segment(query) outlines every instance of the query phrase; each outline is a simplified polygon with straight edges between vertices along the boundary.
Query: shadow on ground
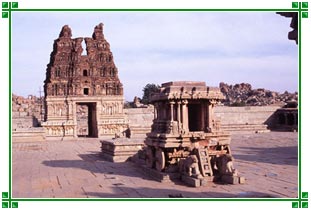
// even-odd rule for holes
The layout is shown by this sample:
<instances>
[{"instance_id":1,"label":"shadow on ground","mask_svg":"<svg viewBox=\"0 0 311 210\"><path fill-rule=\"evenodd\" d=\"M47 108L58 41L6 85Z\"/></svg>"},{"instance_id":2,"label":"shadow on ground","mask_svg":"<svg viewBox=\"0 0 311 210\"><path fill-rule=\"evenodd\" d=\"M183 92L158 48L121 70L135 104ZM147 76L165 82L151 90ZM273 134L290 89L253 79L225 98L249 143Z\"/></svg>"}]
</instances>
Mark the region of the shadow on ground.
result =
<instances>
[{"instance_id":1,"label":"shadow on ground","mask_svg":"<svg viewBox=\"0 0 311 210\"><path fill-rule=\"evenodd\" d=\"M144 175L141 170L138 166L131 162L114 163L104 160L99 152L93 152L88 154L81 154L77 155L82 159L80 160L48 160L42 161L43 165L51 167L68 168L78 168L89 171L94 174L94 173L98 173L103 174L109 176L109 178L113 178L113 175L119 175L133 177L138 177L144 179L150 179Z\"/></svg>"},{"instance_id":2,"label":"shadow on ground","mask_svg":"<svg viewBox=\"0 0 311 210\"><path fill-rule=\"evenodd\" d=\"M231 193L213 192L213 185L210 186L210 191L206 192L199 191L199 187L197 192L183 190L162 188L163 189L156 188L156 189L149 187L131 187L127 186L127 183L122 182L118 182L117 175L136 177L153 180L149 178L142 171L141 167L138 166L131 162L115 163L103 160L100 153L95 153L83 154L78 155L82 160L55 160L43 161L42 164L49 167L70 168L77 168L86 170L92 173L101 174L106 179L111 179L110 192L101 192L83 191L85 196L91 198L138 198L143 200L147 198L171 198L172 200L176 200L184 198L202 199L207 198L274 198L277 196L266 193L250 191L242 191L239 193ZM180 181L175 181L179 185L185 185ZM153 197L146 197L151 195ZM165 187L165 184L161 186Z\"/></svg>"}]
</instances>

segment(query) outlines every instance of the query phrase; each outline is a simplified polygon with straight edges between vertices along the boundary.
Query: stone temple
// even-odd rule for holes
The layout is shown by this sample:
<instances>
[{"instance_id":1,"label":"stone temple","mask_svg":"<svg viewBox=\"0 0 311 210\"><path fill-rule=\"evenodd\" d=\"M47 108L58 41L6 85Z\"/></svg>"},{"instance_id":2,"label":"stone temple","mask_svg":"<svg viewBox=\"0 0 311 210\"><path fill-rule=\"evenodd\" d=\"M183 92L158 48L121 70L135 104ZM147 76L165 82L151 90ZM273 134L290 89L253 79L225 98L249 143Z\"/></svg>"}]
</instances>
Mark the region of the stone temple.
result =
<instances>
[{"instance_id":1,"label":"stone temple","mask_svg":"<svg viewBox=\"0 0 311 210\"><path fill-rule=\"evenodd\" d=\"M101 23L94 28L92 37L81 38L83 37L72 38L72 32L68 25L63 26L58 38L54 42L53 50L50 56L50 62L47 66L46 74L46 78L44 82L45 106L45 120L42 124L45 130L47 138L76 138L81 136L90 137L111 137L117 135L121 135L128 129L128 124L123 111L124 100L123 93L123 86L118 76L118 70L114 62L113 56L109 44L104 37L103 32L103 24ZM86 49L82 48L82 42L85 42ZM86 50L86 55L82 54L83 50Z\"/></svg>"}]
</instances>

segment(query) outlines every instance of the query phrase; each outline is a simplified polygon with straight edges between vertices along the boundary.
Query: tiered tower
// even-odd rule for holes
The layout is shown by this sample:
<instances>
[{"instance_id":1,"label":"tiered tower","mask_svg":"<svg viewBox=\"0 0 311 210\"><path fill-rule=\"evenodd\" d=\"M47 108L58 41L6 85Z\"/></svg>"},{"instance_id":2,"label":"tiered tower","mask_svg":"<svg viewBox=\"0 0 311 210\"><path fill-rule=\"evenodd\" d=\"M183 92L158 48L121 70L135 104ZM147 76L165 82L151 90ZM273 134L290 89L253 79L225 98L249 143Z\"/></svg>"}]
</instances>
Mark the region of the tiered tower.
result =
<instances>
[{"instance_id":1,"label":"tiered tower","mask_svg":"<svg viewBox=\"0 0 311 210\"><path fill-rule=\"evenodd\" d=\"M103 33L103 24L101 23L94 28L94 32L91 38L72 38L71 28L67 25L63 26L58 39L55 40L53 50L50 57L50 62L47 67L46 78L44 82L45 102L45 121L43 125L46 129L48 137L69 137L88 136L93 137L112 136L119 135L127 129L127 124L123 110L123 87L118 77L118 70L115 65L109 43L105 39ZM85 40L86 48L86 55L82 55L83 49L81 44Z\"/></svg>"}]
</instances>

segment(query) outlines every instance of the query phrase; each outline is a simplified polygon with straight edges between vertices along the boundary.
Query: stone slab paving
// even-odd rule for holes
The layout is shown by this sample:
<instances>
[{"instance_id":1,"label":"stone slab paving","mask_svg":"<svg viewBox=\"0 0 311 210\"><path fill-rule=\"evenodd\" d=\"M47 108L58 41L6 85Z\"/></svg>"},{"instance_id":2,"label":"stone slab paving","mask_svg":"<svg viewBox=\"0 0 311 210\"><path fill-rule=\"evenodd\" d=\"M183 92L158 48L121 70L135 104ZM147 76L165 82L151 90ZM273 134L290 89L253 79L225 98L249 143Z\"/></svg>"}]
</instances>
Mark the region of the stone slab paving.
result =
<instances>
[{"instance_id":1,"label":"stone slab paving","mask_svg":"<svg viewBox=\"0 0 311 210\"><path fill-rule=\"evenodd\" d=\"M297 138L298 134L290 132L272 132L257 134L233 134L231 147L235 161L235 166L242 176L246 177L246 183L241 185L230 185L211 183L204 187L197 188L189 187L178 181L174 182L161 183L153 180L142 172L141 167L131 162L119 163L113 163L103 160L99 154L100 150L100 143L98 139L86 139L67 141L54 141L13 143L13 198L20 198L93 198L158 198L181 197L191 198L230 197L297 197L297 174L298 168L297 163L298 155Z\"/></svg>"}]
</instances>

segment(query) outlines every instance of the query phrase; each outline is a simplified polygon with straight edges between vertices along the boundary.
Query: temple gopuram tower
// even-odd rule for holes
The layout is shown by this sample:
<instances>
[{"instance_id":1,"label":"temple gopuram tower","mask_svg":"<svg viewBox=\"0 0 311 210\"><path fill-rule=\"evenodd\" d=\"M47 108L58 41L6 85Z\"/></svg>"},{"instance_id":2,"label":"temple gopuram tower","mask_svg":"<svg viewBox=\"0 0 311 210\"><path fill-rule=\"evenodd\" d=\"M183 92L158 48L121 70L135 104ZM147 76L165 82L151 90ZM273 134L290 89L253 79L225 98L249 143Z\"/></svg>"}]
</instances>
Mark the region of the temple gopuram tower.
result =
<instances>
[{"instance_id":1,"label":"temple gopuram tower","mask_svg":"<svg viewBox=\"0 0 311 210\"><path fill-rule=\"evenodd\" d=\"M91 137L109 137L122 134L127 129L128 125L123 112L123 105L124 101L123 94L123 87L118 77L118 70L115 65L109 43L105 39L103 33L103 24L101 23L95 27L92 37L82 38L72 38L71 28L67 25L63 26L58 38L54 42L53 50L50 56L50 62L47 66L46 74L46 78L44 82L45 104L45 120L42 124L45 129L48 138L76 138L80 136ZM86 55L82 55L83 50L81 42L85 42L86 48Z\"/></svg>"}]
</instances>

